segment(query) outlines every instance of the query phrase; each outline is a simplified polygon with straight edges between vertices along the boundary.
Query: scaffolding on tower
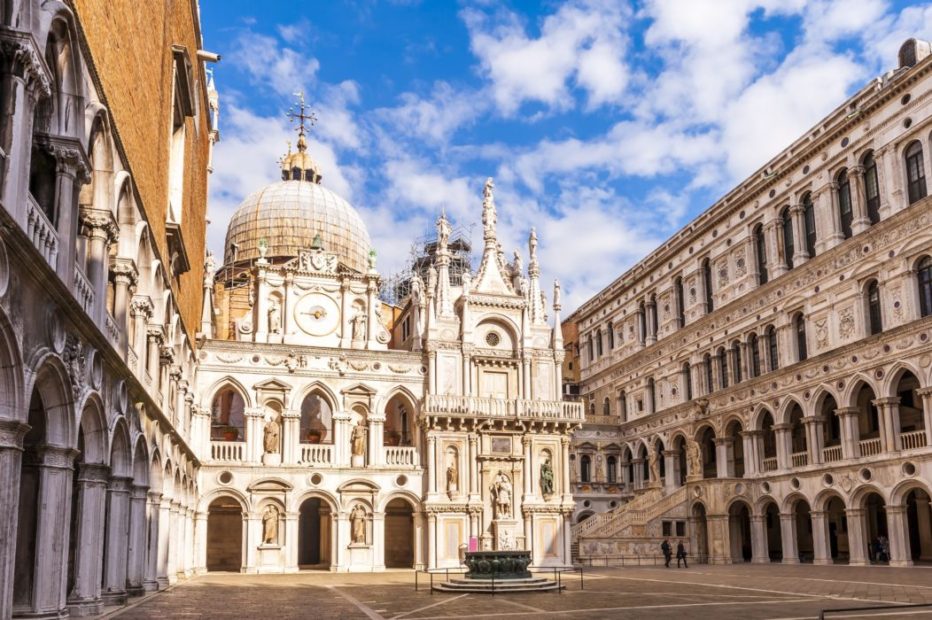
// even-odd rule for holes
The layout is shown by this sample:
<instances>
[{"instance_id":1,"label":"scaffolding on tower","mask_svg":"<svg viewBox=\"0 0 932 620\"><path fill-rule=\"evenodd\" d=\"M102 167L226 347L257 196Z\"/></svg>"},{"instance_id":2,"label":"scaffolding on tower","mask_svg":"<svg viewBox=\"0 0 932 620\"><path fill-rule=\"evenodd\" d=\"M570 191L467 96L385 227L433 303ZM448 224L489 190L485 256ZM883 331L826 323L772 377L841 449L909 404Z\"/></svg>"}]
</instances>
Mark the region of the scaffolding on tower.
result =
<instances>
[{"instance_id":1,"label":"scaffolding on tower","mask_svg":"<svg viewBox=\"0 0 932 620\"><path fill-rule=\"evenodd\" d=\"M435 262L438 245L436 231L420 237L412 244L408 261L401 270L382 278L380 295L382 300L397 307L403 306L409 296L414 275L418 273L423 283L427 283L429 266ZM449 238L448 249L450 256L449 270L451 286L461 286L463 274L471 271L472 226L464 227L455 227Z\"/></svg>"}]
</instances>

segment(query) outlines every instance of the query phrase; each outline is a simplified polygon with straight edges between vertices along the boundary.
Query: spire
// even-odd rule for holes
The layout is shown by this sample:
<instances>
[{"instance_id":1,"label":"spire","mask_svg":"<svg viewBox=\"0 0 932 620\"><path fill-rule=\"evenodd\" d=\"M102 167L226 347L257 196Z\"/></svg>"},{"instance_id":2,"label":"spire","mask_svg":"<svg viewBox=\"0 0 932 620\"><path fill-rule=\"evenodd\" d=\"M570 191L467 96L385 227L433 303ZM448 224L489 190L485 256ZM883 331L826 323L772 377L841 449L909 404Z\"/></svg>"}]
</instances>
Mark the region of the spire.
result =
<instances>
[{"instance_id":1,"label":"spire","mask_svg":"<svg viewBox=\"0 0 932 620\"><path fill-rule=\"evenodd\" d=\"M490 241L496 240L496 232L497 216L493 193L494 187L493 179L490 176L485 183L483 193L483 211L482 220L484 227L484 240L488 246Z\"/></svg>"},{"instance_id":2,"label":"spire","mask_svg":"<svg viewBox=\"0 0 932 620\"><path fill-rule=\"evenodd\" d=\"M292 124L297 125L297 151L292 153L289 141L288 153L280 160L283 180L300 180L320 183L322 177L319 166L307 153L307 141L306 134L308 129L316 123L317 117L308 107L303 92L299 91L294 94L297 98L296 103L291 106L286 114Z\"/></svg>"},{"instance_id":3,"label":"spire","mask_svg":"<svg viewBox=\"0 0 932 620\"><path fill-rule=\"evenodd\" d=\"M563 343L561 317L561 311L562 307L561 298L561 287L559 282L556 278L554 281L553 300L554 318L553 339L553 350L563 350Z\"/></svg>"},{"instance_id":4,"label":"spire","mask_svg":"<svg viewBox=\"0 0 932 620\"><path fill-rule=\"evenodd\" d=\"M529 234L528 243L530 259L528 268L529 284L528 298L529 302L530 318L533 323L539 324L545 322L544 302L543 302L539 279L540 273L540 269L537 256L537 247L538 243L537 238L536 231L533 227Z\"/></svg>"},{"instance_id":5,"label":"spire","mask_svg":"<svg viewBox=\"0 0 932 620\"><path fill-rule=\"evenodd\" d=\"M484 230L484 248L480 265L473 288L476 293L515 294L515 290L509 280L509 271L505 263L504 253L497 238L497 216L493 193L494 185L492 178L488 178L485 183L483 192L482 219Z\"/></svg>"},{"instance_id":6,"label":"spire","mask_svg":"<svg viewBox=\"0 0 932 620\"><path fill-rule=\"evenodd\" d=\"M439 316L453 316L453 304L450 291L450 281L449 272L450 256L448 248L448 243L452 228L443 212L436 222L438 243L436 255L436 262L438 269L437 303Z\"/></svg>"}]
</instances>

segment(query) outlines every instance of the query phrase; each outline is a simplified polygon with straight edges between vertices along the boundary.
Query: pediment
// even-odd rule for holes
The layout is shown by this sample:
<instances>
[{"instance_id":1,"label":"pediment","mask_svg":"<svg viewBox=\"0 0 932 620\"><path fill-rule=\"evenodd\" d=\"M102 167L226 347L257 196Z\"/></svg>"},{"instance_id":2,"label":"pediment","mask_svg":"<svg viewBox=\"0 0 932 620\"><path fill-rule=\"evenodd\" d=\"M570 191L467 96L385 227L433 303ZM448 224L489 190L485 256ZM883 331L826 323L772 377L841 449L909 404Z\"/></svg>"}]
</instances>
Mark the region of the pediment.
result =
<instances>
[{"instance_id":1,"label":"pediment","mask_svg":"<svg viewBox=\"0 0 932 620\"><path fill-rule=\"evenodd\" d=\"M337 488L340 493L375 493L379 492L380 488L378 485L371 481L363 479L355 479L349 481Z\"/></svg>"},{"instance_id":2,"label":"pediment","mask_svg":"<svg viewBox=\"0 0 932 620\"><path fill-rule=\"evenodd\" d=\"M270 379L256 384L252 387L257 391L268 392L285 393L289 392L292 388L290 385L277 379Z\"/></svg>"},{"instance_id":3,"label":"pediment","mask_svg":"<svg viewBox=\"0 0 932 620\"><path fill-rule=\"evenodd\" d=\"M284 480L276 478L271 478L267 479L259 480L249 486L247 490L252 493L281 493L293 490L294 486Z\"/></svg>"},{"instance_id":4,"label":"pediment","mask_svg":"<svg viewBox=\"0 0 932 620\"><path fill-rule=\"evenodd\" d=\"M365 396L369 397L374 396L377 392L376 390L364 384L360 383L340 390L343 395L358 396Z\"/></svg>"}]
</instances>

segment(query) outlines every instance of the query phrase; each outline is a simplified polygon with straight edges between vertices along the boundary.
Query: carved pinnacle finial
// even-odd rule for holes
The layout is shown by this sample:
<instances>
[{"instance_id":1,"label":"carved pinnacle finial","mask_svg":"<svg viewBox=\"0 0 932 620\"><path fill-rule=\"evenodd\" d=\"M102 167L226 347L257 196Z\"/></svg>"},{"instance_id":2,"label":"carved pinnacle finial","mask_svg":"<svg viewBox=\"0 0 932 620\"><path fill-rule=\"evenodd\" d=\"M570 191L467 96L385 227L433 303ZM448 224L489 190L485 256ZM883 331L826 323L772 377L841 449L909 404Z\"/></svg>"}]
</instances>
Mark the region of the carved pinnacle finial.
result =
<instances>
[{"instance_id":1,"label":"carved pinnacle finial","mask_svg":"<svg viewBox=\"0 0 932 620\"><path fill-rule=\"evenodd\" d=\"M296 103L291 106L286 114L292 123L298 124L298 150L303 152L306 148L306 141L305 137L307 128L316 124L317 118L315 114L310 111L306 103L303 91L298 91L293 94L299 99Z\"/></svg>"}]
</instances>

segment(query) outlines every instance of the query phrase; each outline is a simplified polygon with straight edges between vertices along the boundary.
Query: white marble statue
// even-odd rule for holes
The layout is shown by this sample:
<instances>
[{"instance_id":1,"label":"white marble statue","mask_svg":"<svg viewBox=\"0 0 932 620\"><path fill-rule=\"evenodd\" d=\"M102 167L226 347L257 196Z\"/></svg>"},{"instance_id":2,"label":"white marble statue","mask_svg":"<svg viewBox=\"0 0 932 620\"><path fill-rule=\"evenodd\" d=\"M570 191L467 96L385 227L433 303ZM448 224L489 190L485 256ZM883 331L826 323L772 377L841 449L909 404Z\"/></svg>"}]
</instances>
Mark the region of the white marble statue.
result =
<instances>
[{"instance_id":1,"label":"white marble statue","mask_svg":"<svg viewBox=\"0 0 932 620\"><path fill-rule=\"evenodd\" d=\"M492 494L494 502L494 514L496 519L504 519L511 518L512 512L512 485L510 480L506 474L499 470L494 482L492 489Z\"/></svg>"},{"instance_id":2,"label":"white marble statue","mask_svg":"<svg viewBox=\"0 0 932 620\"><path fill-rule=\"evenodd\" d=\"M273 505L268 505L263 513L262 519L263 531L263 544L276 544L278 540L278 526L279 516L278 509Z\"/></svg>"},{"instance_id":3,"label":"white marble statue","mask_svg":"<svg viewBox=\"0 0 932 620\"><path fill-rule=\"evenodd\" d=\"M366 512L362 505L357 504L352 511L350 516L351 524L351 539L352 543L361 544L366 544Z\"/></svg>"}]
</instances>

